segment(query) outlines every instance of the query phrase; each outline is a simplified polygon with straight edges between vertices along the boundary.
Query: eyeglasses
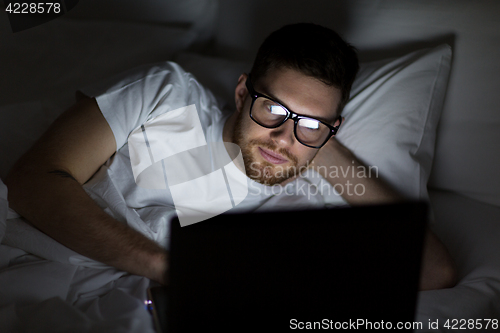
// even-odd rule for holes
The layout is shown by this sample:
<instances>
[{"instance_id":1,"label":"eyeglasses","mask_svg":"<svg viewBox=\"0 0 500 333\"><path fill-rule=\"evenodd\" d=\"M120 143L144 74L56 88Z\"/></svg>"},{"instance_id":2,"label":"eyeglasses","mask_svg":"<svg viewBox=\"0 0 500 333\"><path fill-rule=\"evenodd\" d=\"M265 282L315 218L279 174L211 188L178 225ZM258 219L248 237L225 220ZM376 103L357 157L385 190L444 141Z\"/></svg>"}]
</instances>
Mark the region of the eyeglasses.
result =
<instances>
[{"instance_id":1,"label":"eyeglasses","mask_svg":"<svg viewBox=\"0 0 500 333\"><path fill-rule=\"evenodd\" d=\"M311 148L321 148L330 138L336 134L342 122L342 117L339 115L339 126L334 126L330 125L320 120L298 114L289 110L278 102L267 96L255 91L251 83L250 74L246 81L246 86L252 99L250 110L250 115L251 119L261 126L267 128L276 128L282 125L289 119L294 120L294 134L296 139L302 144Z\"/></svg>"}]
</instances>

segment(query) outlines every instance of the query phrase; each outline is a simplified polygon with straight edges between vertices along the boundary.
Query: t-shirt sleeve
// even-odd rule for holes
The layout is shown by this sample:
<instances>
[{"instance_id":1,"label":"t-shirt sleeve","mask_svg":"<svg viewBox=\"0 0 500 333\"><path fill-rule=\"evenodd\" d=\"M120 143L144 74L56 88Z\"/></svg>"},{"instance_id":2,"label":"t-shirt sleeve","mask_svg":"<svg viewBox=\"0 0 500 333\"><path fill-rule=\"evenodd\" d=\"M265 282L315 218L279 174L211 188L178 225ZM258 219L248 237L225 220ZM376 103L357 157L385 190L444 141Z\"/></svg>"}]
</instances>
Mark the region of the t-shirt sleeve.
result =
<instances>
[{"instance_id":1,"label":"t-shirt sleeve","mask_svg":"<svg viewBox=\"0 0 500 333\"><path fill-rule=\"evenodd\" d=\"M95 98L102 113L111 128L115 138L118 150L126 143L129 134L148 120L156 116L186 105L190 102L190 83L192 76L184 71L179 65L171 62L163 62L158 64L143 66L121 74L111 79L96 85L82 89L83 93Z\"/></svg>"}]
</instances>

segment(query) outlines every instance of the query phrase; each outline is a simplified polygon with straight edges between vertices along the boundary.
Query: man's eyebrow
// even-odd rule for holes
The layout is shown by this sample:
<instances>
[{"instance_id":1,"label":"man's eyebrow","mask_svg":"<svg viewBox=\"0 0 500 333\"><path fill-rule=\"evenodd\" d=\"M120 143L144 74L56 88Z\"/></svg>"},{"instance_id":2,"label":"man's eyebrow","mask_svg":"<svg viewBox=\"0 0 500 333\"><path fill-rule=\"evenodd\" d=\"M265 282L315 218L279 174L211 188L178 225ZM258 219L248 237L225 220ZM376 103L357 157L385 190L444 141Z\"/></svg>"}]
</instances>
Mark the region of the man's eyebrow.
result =
<instances>
[{"instance_id":1,"label":"man's eyebrow","mask_svg":"<svg viewBox=\"0 0 500 333\"><path fill-rule=\"evenodd\" d=\"M274 101L277 102L283 106L290 111L292 111L302 116L304 116L324 122L324 123L333 125L333 124L337 119L337 117L332 118L334 119L329 120L325 118L321 117L312 116L300 113L298 113L294 111L286 105L283 101L276 97L272 94L265 88L263 88L262 93L263 94L270 98Z\"/></svg>"}]
</instances>

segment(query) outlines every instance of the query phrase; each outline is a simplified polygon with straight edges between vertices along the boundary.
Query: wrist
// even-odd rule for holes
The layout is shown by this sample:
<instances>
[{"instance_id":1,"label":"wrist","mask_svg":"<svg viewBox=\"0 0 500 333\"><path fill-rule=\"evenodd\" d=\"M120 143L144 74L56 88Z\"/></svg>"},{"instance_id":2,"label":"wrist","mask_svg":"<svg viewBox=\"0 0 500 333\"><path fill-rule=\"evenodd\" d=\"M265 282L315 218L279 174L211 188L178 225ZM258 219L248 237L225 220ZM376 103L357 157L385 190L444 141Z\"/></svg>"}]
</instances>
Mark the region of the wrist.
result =
<instances>
[{"instance_id":1,"label":"wrist","mask_svg":"<svg viewBox=\"0 0 500 333\"><path fill-rule=\"evenodd\" d=\"M151 270L148 278L149 278L164 285L166 284L168 264L168 252L164 251L159 253L152 258L150 266Z\"/></svg>"}]
</instances>

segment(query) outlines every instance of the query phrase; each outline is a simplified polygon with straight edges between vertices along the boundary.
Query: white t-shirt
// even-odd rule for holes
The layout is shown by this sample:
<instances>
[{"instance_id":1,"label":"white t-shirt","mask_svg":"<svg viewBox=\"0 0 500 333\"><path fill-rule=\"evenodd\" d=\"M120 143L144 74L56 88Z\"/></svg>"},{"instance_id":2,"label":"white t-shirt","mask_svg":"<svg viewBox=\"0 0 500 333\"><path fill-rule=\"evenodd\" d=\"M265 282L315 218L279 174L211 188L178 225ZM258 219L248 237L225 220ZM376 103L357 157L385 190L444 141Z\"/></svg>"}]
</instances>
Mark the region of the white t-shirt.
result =
<instances>
[{"instance_id":1,"label":"white t-shirt","mask_svg":"<svg viewBox=\"0 0 500 333\"><path fill-rule=\"evenodd\" d=\"M233 211L251 211L269 209L285 209L309 206L321 207L327 205L346 204L324 180L317 178L301 178L285 186L268 187L253 181L234 168L222 168L210 146L222 142L223 126L232 111L223 108L211 92L200 85L193 76L171 61L158 64L144 66L125 73L99 85L83 89L85 94L95 97L103 115L110 126L117 144L117 151L84 186L85 190L105 211L118 220L128 224L148 237L168 247L168 224L182 201L198 200L194 207L206 203L205 207L220 207L225 204L219 198L229 191L228 210ZM186 180L190 180L193 184L209 173L224 178L226 182L219 182L220 186L212 186L206 189L191 186ZM172 158L190 150L192 159L182 167L169 170ZM196 180L191 179L194 171L197 175ZM231 160L224 149L225 158ZM237 199L238 193L244 193ZM226 170L220 174L219 169ZM248 189L247 195L243 189Z\"/></svg>"}]
</instances>

